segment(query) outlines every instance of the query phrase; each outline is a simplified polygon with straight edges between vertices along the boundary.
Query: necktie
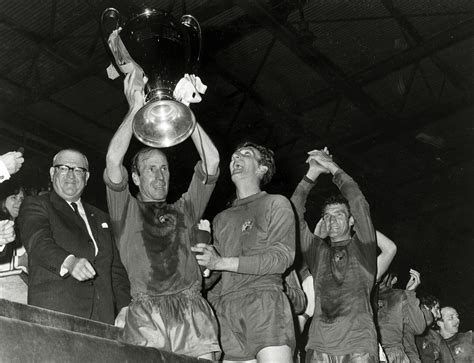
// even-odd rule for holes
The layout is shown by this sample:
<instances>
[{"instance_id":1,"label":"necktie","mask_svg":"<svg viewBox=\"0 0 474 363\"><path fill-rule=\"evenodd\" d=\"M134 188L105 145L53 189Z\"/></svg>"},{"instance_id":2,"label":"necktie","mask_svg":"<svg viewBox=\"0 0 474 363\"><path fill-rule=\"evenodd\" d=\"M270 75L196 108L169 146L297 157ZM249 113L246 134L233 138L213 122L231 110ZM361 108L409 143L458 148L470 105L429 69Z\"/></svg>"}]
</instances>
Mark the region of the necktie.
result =
<instances>
[{"instance_id":1,"label":"necktie","mask_svg":"<svg viewBox=\"0 0 474 363\"><path fill-rule=\"evenodd\" d=\"M73 202L71 202L71 206L72 206L77 216L81 218L81 220L83 220L79 212L77 203Z\"/></svg>"},{"instance_id":2,"label":"necktie","mask_svg":"<svg viewBox=\"0 0 474 363\"><path fill-rule=\"evenodd\" d=\"M83 223L86 228L87 229L88 229L86 223L84 219L81 215L78 209L78 207L77 203L73 202L70 203L73 208L75 213L80 219Z\"/></svg>"},{"instance_id":3,"label":"necktie","mask_svg":"<svg viewBox=\"0 0 474 363\"><path fill-rule=\"evenodd\" d=\"M73 202L70 203L70 204L73 208L75 213L80 219L82 222L84 227L86 228L89 235L91 237L90 242L93 244L95 252L95 255L97 255L98 251L98 247L96 242L88 225L88 223L86 223L86 221L81 215L79 212L77 203Z\"/></svg>"}]
</instances>

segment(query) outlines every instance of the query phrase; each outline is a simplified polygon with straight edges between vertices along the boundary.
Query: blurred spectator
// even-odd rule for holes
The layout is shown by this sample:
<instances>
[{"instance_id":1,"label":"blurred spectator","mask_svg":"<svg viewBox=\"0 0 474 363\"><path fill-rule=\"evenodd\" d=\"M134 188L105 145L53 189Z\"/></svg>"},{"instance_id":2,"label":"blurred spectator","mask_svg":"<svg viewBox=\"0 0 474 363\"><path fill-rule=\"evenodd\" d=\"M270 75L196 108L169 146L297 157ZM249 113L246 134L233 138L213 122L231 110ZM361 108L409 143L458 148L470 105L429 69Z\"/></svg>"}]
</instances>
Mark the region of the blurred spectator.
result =
<instances>
[{"instance_id":1,"label":"blurred spectator","mask_svg":"<svg viewBox=\"0 0 474 363\"><path fill-rule=\"evenodd\" d=\"M474 362L473 334L472 331L461 333L459 331L460 320L457 311L452 307L447 306L441 309L441 319L438 320L437 324L440 330L440 334L445 340L448 346L450 356L446 357L441 357L441 362L446 362L450 361L459 362Z\"/></svg>"},{"instance_id":2,"label":"blurred spectator","mask_svg":"<svg viewBox=\"0 0 474 363\"><path fill-rule=\"evenodd\" d=\"M394 289L393 286L397 281L397 277L390 273L387 273L379 284L378 307L378 324L380 335L381 343L387 356L388 362L397 362L409 363L410 361L403 347L403 334L404 330L409 329L414 334L422 334L426 327L426 321L415 292L410 290L416 287L419 280L419 276L414 270L410 270L411 277L406 290Z\"/></svg>"},{"instance_id":3,"label":"blurred spectator","mask_svg":"<svg viewBox=\"0 0 474 363\"><path fill-rule=\"evenodd\" d=\"M18 216L20 207L25 196L25 189L21 186L15 183L7 183L0 188L0 220L8 220L14 222ZM27 268L27 259L26 252L20 241L18 234L16 232L14 242L5 245L0 258L0 272L9 271L16 269L21 269L26 272Z\"/></svg>"},{"instance_id":4,"label":"blurred spectator","mask_svg":"<svg viewBox=\"0 0 474 363\"><path fill-rule=\"evenodd\" d=\"M403 338L403 346L406 353L411 363L420 363L421 361L418 350L416 346L415 337L417 334L415 333L411 324L404 323ZM410 278L406 286L406 290L411 291L415 291L421 283L421 276L419 272L415 270L411 269L410 272ZM432 313L429 308L421 304L421 308L425 318L426 326L429 327L433 322L433 317ZM439 311L439 304L438 309Z\"/></svg>"},{"instance_id":5,"label":"blurred spectator","mask_svg":"<svg viewBox=\"0 0 474 363\"><path fill-rule=\"evenodd\" d=\"M16 173L21 167L24 160L22 151L16 151L14 152L8 152L0 156L0 183L2 183L10 178L11 174ZM0 256L6 255L5 249L5 245L14 241L15 240L14 225L13 221L6 219L0 219Z\"/></svg>"},{"instance_id":6,"label":"blurred spectator","mask_svg":"<svg viewBox=\"0 0 474 363\"><path fill-rule=\"evenodd\" d=\"M423 334L416 337L415 340L419 356L421 362L425 363L438 362L442 362L441 357L448 355L449 357L449 351L447 345L439 333L433 328L437 327L435 322L441 318L439 299L431 295L421 298L421 302L425 309L429 310L434 318L432 322L427 322L427 328Z\"/></svg>"}]
</instances>

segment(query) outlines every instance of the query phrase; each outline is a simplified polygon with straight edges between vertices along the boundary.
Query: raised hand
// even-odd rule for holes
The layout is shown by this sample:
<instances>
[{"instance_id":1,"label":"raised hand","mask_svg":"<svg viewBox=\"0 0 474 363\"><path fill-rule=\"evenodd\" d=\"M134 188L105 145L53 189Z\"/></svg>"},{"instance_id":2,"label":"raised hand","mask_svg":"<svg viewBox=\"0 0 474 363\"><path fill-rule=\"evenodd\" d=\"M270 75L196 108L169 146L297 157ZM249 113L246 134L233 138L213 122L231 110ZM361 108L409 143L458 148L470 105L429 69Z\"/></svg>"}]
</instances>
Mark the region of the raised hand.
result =
<instances>
[{"instance_id":1,"label":"raised hand","mask_svg":"<svg viewBox=\"0 0 474 363\"><path fill-rule=\"evenodd\" d=\"M11 152L7 152L7 153L0 156L0 160L2 160L9 173L12 174L16 173L21 167L24 161L23 155L21 152L13 151Z\"/></svg>"},{"instance_id":2,"label":"raised hand","mask_svg":"<svg viewBox=\"0 0 474 363\"><path fill-rule=\"evenodd\" d=\"M410 278L406 286L406 290L415 291L417 287L421 284L421 276L419 272L413 269L410 269Z\"/></svg>"},{"instance_id":3,"label":"raised hand","mask_svg":"<svg viewBox=\"0 0 474 363\"><path fill-rule=\"evenodd\" d=\"M326 227L326 223L324 221L322 217L318 222L315 228L314 233L314 234L322 239L324 239L328 236L328 232Z\"/></svg>"},{"instance_id":4,"label":"raised hand","mask_svg":"<svg viewBox=\"0 0 474 363\"><path fill-rule=\"evenodd\" d=\"M325 149L321 150L313 150L309 152L308 153L308 157L305 162L309 164L309 168L307 173L306 176L312 180L314 180L321 174L325 173L329 173L329 170L318 162L315 157L315 154L320 153L325 153L329 154L329 152L326 147Z\"/></svg>"},{"instance_id":5,"label":"raised hand","mask_svg":"<svg viewBox=\"0 0 474 363\"><path fill-rule=\"evenodd\" d=\"M133 69L132 72L127 74L124 80L124 93L128 102L130 110L137 110L143 106L145 102L145 96L144 89L147 79L140 74L137 73L136 69Z\"/></svg>"},{"instance_id":6,"label":"raised hand","mask_svg":"<svg viewBox=\"0 0 474 363\"><path fill-rule=\"evenodd\" d=\"M332 156L329 152L329 151L326 146L324 149L320 150L314 150L309 152L309 158L314 159L321 167L326 169L326 170L332 174L335 174L336 171L340 169L338 165L332 160Z\"/></svg>"}]
</instances>

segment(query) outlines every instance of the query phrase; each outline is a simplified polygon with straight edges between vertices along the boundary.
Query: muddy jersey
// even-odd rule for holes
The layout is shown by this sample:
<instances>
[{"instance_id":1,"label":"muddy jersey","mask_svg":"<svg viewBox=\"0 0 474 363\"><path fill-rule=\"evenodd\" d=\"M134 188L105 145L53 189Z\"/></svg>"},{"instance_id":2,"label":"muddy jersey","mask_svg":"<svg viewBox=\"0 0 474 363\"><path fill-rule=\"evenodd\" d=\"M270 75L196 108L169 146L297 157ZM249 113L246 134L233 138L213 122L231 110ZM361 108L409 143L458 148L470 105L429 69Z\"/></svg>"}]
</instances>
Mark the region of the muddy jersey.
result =
<instances>
[{"instance_id":1,"label":"muddy jersey","mask_svg":"<svg viewBox=\"0 0 474 363\"><path fill-rule=\"evenodd\" d=\"M427 329L423 334L415 337L415 340L421 362L424 363L441 362L445 363L452 362L450 355L449 349L446 343L441 335L436 331L432 329Z\"/></svg>"},{"instance_id":2,"label":"muddy jersey","mask_svg":"<svg viewBox=\"0 0 474 363\"><path fill-rule=\"evenodd\" d=\"M249 197L236 200L231 207L218 214L213 221L214 235L214 243L216 248L223 257L239 257L238 271L234 272L222 271L222 278L218 288L220 295L225 295L231 292L267 286L277 286L282 288L282 275L293 263L295 252L295 217L288 199L280 195L273 195L262 191Z\"/></svg>"},{"instance_id":3,"label":"muddy jersey","mask_svg":"<svg viewBox=\"0 0 474 363\"><path fill-rule=\"evenodd\" d=\"M118 184L112 183L104 172L104 178L107 188L107 198L109 210L122 262L126 269L130 280L132 297L143 295L154 296L176 293L192 287L199 289L201 281L201 273L195 258L190 249L194 243L192 233L194 225L199 222L214 188L218 175L206 177L199 161L187 192L183 194L179 200L171 204L164 202L147 202L141 201L131 195L128 186L128 176L126 170L122 168L123 181Z\"/></svg>"},{"instance_id":4,"label":"muddy jersey","mask_svg":"<svg viewBox=\"0 0 474 363\"><path fill-rule=\"evenodd\" d=\"M474 337L472 331L469 331L464 333L458 333L452 337L445 340L449 349L451 358L453 362L471 363L474 362Z\"/></svg>"},{"instance_id":5,"label":"muddy jersey","mask_svg":"<svg viewBox=\"0 0 474 363\"><path fill-rule=\"evenodd\" d=\"M302 252L314 280L315 302L314 314L309 331L307 350L311 349L317 352L335 355L342 355L356 353L368 353L374 356L378 356L377 338L370 301L370 294L373 287L376 274L376 238L370 215L369 206L359 188L352 178L340 170L333 176L333 181L339 188L343 196L348 200L354 221L355 234L349 240L333 243L325 241L311 233L304 218L306 200L310 191L314 185L303 179L297 187L291 199L295 206L299 221Z\"/></svg>"}]
</instances>

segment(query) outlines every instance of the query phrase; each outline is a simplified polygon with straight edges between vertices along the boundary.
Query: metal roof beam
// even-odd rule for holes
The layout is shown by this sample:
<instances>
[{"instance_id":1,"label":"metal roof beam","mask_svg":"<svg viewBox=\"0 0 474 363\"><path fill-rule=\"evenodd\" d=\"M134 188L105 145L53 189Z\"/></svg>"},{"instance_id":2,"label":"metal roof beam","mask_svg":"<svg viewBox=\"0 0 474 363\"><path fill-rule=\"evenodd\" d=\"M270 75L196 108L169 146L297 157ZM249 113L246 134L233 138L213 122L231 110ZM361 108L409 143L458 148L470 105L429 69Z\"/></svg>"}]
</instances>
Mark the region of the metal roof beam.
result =
<instances>
[{"instance_id":1,"label":"metal roof beam","mask_svg":"<svg viewBox=\"0 0 474 363\"><path fill-rule=\"evenodd\" d=\"M401 11L395 7L392 0L381 0L384 6L397 22L401 29L405 31L414 42L418 45L422 45L425 41L425 40L415 27ZM447 64L435 54L431 54L430 58L440 71L444 73L448 80L457 88L463 91L467 90L470 88L464 78L459 75L457 71Z\"/></svg>"},{"instance_id":2,"label":"metal roof beam","mask_svg":"<svg viewBox=\"0 0 474 363\"><path fill-rule=\"evenodd\" d=\"M353 82L362 86L382 78L411 64L419 62L422 59L430 56L435 53L474 36L474 18L460 23L456 26L439 33L428 39L426 39L424 43L400 53L394 55L389 59L382 61L367 69L357 73L350 77ZM328 88L317 93L314 97L314 102L311 108L304 111L307 112L317 107L332 101L338 96L339 92L330 88Z\"/></svg>"},{"instance_id":3,"label":"metal roof beam","mask_svg":"<svg viewBox=\"0 0 474 363\"><path fill-rule=\"evenodd\" d=\"M297 133L304 134L309 137L318 138L311 130L304 126L305 119L302 119L301 117L275 105L269 103L265 100L252 88L235 78L228 70L221 66L213 59L208 59L208 66L219 73L222 77L235 87L238 91L248 95L258 105L265 111L269 112L275 115L284 122L288 124Z\"/></svg>"},{"instance_id":4,"label":"metal roof beam","mask_svg":"<svg viewBox=\"0 0 474 363\"><path fill-rule=\"evenodd\" d=\"M339 67L314 46L302 43L297 36L297 32L295 28L289 24L283 26L272 14L270 10L266 5L259 1L243 0L234 0L234 2L244 10L247 14L265 27L281 42L299 58L318 73L333 89L341 93L357 107L370 117L380 117L383 113L377 103L358 85L350 80Z\"/></svg>"},{"instance_id":5,"label":"metal roof beam","mask_svg":"<svg viewBox=\"0 0 474 363\"><path fill-rule=\"evenodd\" d=\"M41 36L27 29L22 28L4 14L0 14L0 24L2 24L8 29L12 31L16 32L25 38L35 43L46 53L52 57L52 58L65 64L72 69L76 69L81 67L82 63L81 61L66 52L58 50L52 41L47 38Z\"/></svg>"}]
</instances>

